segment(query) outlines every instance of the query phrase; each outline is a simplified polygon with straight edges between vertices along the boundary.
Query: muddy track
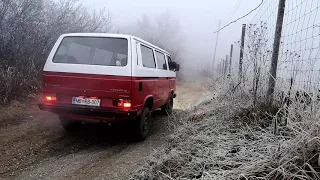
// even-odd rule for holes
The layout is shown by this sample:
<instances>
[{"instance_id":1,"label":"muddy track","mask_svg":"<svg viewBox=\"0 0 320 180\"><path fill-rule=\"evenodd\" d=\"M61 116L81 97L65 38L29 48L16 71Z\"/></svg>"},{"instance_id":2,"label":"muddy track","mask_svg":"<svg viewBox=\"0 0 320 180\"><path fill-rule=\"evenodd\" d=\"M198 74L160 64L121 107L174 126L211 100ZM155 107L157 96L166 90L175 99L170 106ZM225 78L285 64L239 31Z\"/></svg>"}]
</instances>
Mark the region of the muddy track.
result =
<instances>
[{"instance_id":1,"label":"muddy track","mask_svg":"<svg viewBox=\"0 0 320 180\"><path fill-rule=\"evenodd\" d=\"M170 134L170 124L174 123L174 116L170 117L164 116L161 112L157 111L153 113L154 121L150 137L144 142L136 142L131 139L131 130L128 124L120 124L110 127L106 124L96 123L84 123L79 130L69 133L65 132L61 127L58 118L54 115L50 113L37 110L31 110L24 118L3 124L0 128L0 179L125 179L141 165L145 163L146 158L156 149L164 145L167 135ZM188 103L191 97L198 102L204 99L203 89L199 87L190 88L188 85L177 87L182 93L181 97L176 100L174 113L178 114L184 111L180 108L179 102L184 102L184 98L188 98Z\"/></svg>"}]
</instances>

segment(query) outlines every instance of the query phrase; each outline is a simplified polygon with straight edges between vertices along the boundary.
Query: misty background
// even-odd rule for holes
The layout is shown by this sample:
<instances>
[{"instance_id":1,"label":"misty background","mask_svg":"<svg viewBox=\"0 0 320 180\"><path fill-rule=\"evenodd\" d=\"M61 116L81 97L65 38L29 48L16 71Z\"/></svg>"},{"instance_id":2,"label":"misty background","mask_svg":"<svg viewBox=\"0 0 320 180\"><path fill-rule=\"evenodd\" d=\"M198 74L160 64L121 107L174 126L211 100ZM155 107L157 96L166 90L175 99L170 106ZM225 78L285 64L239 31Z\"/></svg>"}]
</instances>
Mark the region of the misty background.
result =
<instances>
[{"instance_id":1,"label":"misty background","mask_svg":"<svg viewBox=\"0 0 320 180\"><path fill-rule=\"evenodd\" d=\"M230 0L226 1L216 0L186 1L182 0L172 1L167 0L157 1L138 0L134 1L124 0L119 0L115 1L109 0L82 0L83 5L90 10L98 11L105 8L105 14L109 13L112 17L111 28L111 32L116 33L121 33L137 35L144 39L150 40L142 36L150 31L156 33L157 29L143 28L137 28L137 24L141 23L147 18L150 23L157 23L162 20L172 22L171 31L175 31L173 36L178 36L176 42L171 42L169 47L174 49L179 48L179 61L182 65L181 71L188 79L193 78L198 69L212 67L213 58L216 36L214 33L218 28L219 21L221 18L221 27L238 18L244 15L257 6L262 1L254 0ZM248 23L255 16L255 11L253 13L224 29L220 32L217 50L215 66L216 65L229 53L231 44L240 39L241 33L241 27L242 23ZM235 51L233 61L238 61L239 55ZM172 38L163 38L163 41L168 41Z\"/></svg>"}]
</instances>

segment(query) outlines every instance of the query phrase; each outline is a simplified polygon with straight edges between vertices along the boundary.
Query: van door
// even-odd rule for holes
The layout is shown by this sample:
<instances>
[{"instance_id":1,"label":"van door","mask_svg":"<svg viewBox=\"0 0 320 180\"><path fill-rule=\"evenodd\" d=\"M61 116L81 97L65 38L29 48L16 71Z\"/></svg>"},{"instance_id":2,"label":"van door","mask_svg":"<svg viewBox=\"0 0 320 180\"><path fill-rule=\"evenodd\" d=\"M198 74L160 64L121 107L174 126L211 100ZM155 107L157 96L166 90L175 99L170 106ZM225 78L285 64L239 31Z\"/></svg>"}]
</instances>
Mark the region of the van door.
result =
<instances>
[{"instance_id":1,"label":"van door","mask_svg":"<svg viewBox=\"0 0 320 180\"><path fill-rule=\"evenodd\" d=\"M156 57L157 63L157 70L159 78L159 93L161 96L161 105L164 105L167 101L170 93L169 88L169 76L167 70L168 72L168 66L166 60L166 55L163 53L159 51L155 50Z\"/></svg>"},{"instance_id":2,"label":"van door","mask_svg":"<svg viewBox=\"0 0 320 180\"><path fill-rule=\"evenodd\" d=\"M156 61L154 51L150 46L143 44L139 42L138 44L137 42L137 54L138 60L137 65L134 69L133 74L133 79L132 83L133 83L132 87L133 87L132 91L133 93L132 97L134 101L138 108L139 108L144 105L144 101L146 97L151 96L153 97L154 101L153 107L152 111L153 110L158 107L161 103L161 98L162 98L159 93L160 93L159 79L156 67Z\"/></svg>"}]
</instances>

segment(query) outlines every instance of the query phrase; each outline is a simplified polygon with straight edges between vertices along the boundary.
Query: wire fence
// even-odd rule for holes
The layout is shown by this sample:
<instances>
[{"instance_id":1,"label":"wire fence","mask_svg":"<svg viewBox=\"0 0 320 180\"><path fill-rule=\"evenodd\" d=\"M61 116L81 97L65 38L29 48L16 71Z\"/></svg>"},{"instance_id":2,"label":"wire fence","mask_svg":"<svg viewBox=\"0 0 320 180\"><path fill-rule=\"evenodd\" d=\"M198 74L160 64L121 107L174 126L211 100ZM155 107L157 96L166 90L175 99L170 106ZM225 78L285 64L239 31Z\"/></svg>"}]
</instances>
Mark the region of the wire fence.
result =
<instances>
[{"instance_id":1,"label":"wire fence","mask_svg":"<svg viewBox=\"0 0 320 180\"><path fill-rule=\"evenodd\" d=\"M302 91L314 97L320 90L320 0L287 0L285 6L284 20L282 26L282 33L280 43L280 47L277 71L275 98L280 97L280 94L291 94L288 92ZM263 98L267 98L266 95L270 73L271 61L277 18L279 0L264 0L262 4L250 22L246 24L245 43L243 50L244 54L243 59L243 70L241 74L242 78L241 83L243 87L248 88L248 92L252 93L254 100ZM218 64L218 68L221 75L229 77L236 85L239 67L239 55L241 47L240 40L236 40L234 46L232 64L228 63L222 63ZM231 66L231 70L230 74L223 71L223 66Z\"/></svg>"}]
</instances>

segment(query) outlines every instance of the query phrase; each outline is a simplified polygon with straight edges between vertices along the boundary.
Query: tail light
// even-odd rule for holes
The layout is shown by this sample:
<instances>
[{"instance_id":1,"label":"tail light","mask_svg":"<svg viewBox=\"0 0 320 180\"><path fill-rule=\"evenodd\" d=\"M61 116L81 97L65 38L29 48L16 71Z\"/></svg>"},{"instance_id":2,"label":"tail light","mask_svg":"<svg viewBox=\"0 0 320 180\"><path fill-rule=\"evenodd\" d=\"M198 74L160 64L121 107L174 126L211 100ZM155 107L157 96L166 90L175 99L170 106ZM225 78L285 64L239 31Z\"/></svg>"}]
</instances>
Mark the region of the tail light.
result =
<instances>
[{"instance_id":1,"label":"tail light","mask_svg":"<svg viewBox=\"0 0 320 180\"><path fill-rule=\"evenodd\" d=\"M46 101L56 101L57 100L56 96L50 96L46 95L45 98Z\"/></svg>"},{"instance_id":2,"label":"tail light","mask_svg":"<svg viewBox=\"0 0 320 180\"><path fill-rule=\"evenodd\" d=\"M125 99L115 99L113 102L114 105L118 107L130 108L131 106L131 100Z\"/></svg>"},{"instance_id":3,"label":"tail light","mask_svg":"<svg viewBox=\"0 0 320 180\"><path fill-rule=\"evenodd\" d=\"M123 103L123 107L127 108L131 107L131 102L126 102L128 103Z\"/></svg>"}]
</instances>

